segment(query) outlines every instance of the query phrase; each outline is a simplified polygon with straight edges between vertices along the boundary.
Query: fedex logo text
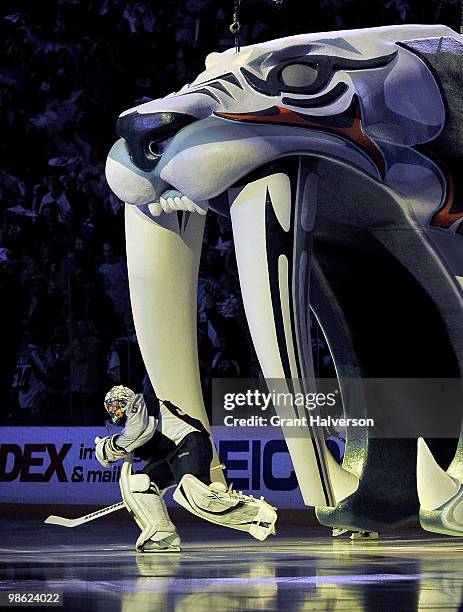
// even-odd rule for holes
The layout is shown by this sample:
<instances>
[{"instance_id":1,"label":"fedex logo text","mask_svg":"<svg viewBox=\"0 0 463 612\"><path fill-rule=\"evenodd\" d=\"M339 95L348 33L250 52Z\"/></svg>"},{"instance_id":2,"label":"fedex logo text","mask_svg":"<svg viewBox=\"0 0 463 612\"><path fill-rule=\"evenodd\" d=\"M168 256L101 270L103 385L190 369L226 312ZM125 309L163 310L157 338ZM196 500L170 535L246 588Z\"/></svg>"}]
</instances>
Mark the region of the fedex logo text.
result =
<instances>
[{"instance_id":1,"label":"fedex logo text","mask_svg":"<svg viewBox=\"0 0 463 612\"><path fill-rule=\"evenodd\" d=\"M49 482L55 473L59 482L68 482L68 478L63 464L64 460L72 446L72 443L65 443L59 448L54 444L24 444L23 449L19 444L0 444L0 482L10 482L15 480L19 477L20 482Z\"/></svg>"}]
</instances>

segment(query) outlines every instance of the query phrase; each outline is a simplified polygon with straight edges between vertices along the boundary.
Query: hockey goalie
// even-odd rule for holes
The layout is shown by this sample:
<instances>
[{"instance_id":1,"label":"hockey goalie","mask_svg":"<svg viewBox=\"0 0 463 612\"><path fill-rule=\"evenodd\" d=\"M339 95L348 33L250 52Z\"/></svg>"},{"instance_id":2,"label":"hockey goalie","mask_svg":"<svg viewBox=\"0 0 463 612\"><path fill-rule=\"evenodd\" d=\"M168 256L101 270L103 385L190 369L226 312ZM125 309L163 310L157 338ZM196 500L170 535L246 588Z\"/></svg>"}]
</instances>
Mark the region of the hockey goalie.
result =
<instances>
[{"instance_id":1,"label":"hockey goalie","mask_svg":"<svg viewBox=\"0 0 463 612\"><path fill-rule=\"evenodd\" d=\"M177 485L173 496L176 502L193 514L215 524L247 532L257 539L262 541L275 532L276 510L262 498L257 499L233 490L218 482L210 482L210 466L212 459L212 444L208 433L200 421L190 417L167 400L157 400L153 388L148 384L139 395L125 386L115 386L105 396L104 404L113 424L124 426L120 434L95 439L97 459L104 468L113 462L125 459L120 480L121 494L126 507L142 531L136 542L136 549L140 552L175 552L181 550L181 540L169 516L162 494L163 489ZM131 454L147 462L139 473L132 474L130 458Z\"/></svg>"}]
</instances>

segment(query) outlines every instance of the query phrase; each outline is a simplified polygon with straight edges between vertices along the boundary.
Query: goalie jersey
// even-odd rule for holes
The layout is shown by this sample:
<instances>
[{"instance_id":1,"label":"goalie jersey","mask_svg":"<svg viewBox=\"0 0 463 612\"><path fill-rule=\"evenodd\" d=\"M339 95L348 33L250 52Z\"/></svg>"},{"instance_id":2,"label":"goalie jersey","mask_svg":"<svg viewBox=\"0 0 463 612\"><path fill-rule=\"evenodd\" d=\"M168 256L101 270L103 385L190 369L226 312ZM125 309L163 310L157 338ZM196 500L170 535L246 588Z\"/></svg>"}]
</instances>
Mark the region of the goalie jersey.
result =
<instances>
[{"instance_id":1,"label":"goalie jersey","mask_svg":"<svg viewBox=\"0 0 463 612\"><path fill-rule=\"evenodd\" d=\"M137 457L144 459L156 457L162 458L174 451L179 443L189 434L195 432L201 432L209 436L208 432L200 421L189 416L169 401L158 400L153 393L137 394L126 411L126 422L122 432L114 440L114 444L118 449L133 453Z\"/></svg>"}]
</instances>

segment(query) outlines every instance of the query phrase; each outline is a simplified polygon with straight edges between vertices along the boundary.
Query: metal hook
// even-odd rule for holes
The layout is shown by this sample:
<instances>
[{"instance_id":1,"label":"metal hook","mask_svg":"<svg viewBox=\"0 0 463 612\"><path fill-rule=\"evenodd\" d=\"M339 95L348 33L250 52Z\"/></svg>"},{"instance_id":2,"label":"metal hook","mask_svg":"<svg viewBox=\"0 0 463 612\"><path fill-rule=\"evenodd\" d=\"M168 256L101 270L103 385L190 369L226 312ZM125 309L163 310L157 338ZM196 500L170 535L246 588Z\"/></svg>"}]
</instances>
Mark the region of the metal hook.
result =
<instances>
[{"instance_id":1,"label":"metal hook","mask_svg":"<svg viewBox=\"0 0 463 612\"><path fill-rule=\"evenodd\" d=\"M230 32L234 35L235 41L235 51L237 54L240 50L240 35L241 25L239 21L240 0L234 0L234 4L233 21L229 28Z\"/></svg>"}]
</instances>

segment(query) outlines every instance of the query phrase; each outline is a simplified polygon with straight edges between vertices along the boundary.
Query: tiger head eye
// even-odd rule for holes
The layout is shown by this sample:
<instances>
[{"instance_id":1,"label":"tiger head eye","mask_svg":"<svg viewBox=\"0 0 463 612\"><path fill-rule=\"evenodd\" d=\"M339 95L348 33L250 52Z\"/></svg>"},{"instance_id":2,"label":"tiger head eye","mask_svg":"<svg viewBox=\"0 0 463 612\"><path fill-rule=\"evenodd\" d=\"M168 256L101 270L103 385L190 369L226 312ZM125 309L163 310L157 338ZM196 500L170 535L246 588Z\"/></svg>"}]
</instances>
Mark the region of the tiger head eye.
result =
<instances>
[{"instance_id":1,"label":"tiger head eye","mask_svg":"<svg viewBox=\"0 0 463 612\"><path fill-rule=\"evenodd\" d=\"M319 75L318 69L314 66L306 64L292 64L283 68L280 77L285 86L290 87L306 87L315 83Z\"/></svg>"}]
</instances>

